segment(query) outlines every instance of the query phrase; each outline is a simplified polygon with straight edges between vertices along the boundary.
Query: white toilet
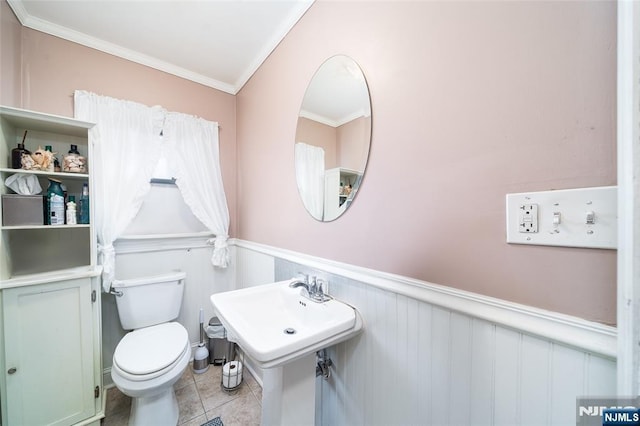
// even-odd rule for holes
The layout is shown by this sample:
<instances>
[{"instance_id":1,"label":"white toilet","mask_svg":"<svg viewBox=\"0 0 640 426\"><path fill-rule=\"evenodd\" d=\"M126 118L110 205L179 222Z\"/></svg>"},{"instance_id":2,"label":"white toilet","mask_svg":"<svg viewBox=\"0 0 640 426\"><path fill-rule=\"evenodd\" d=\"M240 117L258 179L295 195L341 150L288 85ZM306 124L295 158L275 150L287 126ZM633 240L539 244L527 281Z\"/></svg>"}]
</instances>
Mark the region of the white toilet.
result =
<instances>
[{"instance_id":1,"label":"white toilet","mask_svg":"<svg viewBox=\"0 0 640 426\"><path fill-rule=\"evenodd\" d=\"M114 384L125 394L133 398L128 425L177 425L179 414L178 405L173 388L174 383L178 381L187 367L191 356L191 347L187 331L181 324L172 321L178 317L181 306L186 275L183 271L129 280L114 280L111 287L116 293L116 302L122 327L126 330L133 330L124 336L115 349L111 374Z\"/></svg>"}]
</instances>

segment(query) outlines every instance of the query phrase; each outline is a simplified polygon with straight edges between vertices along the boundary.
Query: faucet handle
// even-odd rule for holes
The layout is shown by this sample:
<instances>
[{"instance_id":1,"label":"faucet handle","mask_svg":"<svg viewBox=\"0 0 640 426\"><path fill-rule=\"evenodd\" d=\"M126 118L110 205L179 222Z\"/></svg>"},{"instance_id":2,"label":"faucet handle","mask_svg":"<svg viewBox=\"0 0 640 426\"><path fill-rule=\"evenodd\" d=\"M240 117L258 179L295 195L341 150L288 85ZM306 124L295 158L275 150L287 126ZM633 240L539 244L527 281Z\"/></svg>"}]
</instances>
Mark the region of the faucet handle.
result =
<instances>
[{"instance_id":1,"label":"faucet handle","mask_svg":"<svg viewBox=\"0 0 640 426\"><path fill-rule=\"evenodd\" d=\"M323 279L319 278L318 277L316 281L317 283L317 288L316 292L314 296L317 301L321 302L325 302L332 299L328 294L325 294L325 289L323 285L324 284L329 284Z\"/></svg>"},{"instance_id":2,"label":"faucet handle","mask_svg":"<svg viewBox=\"0 0 640 426\"><path fill-rule=\"evenodd\" d=\"M308 284L309 288L309 293L311 294L315 294L317 290L317 284L316 277L314 276L309 276L309 280Z\"/></svg>"},{"instance_id":3,"label":"faucet handle","mask_svg":"<svg viewBox=\"0 0 640 426\"><path fill-rule=\"evenodd\" d=\"M310 283L309 282L309 277L308 275L301 272L298 272L296 278L300 280L306 284Z\"/></svg>"}]
</instances>

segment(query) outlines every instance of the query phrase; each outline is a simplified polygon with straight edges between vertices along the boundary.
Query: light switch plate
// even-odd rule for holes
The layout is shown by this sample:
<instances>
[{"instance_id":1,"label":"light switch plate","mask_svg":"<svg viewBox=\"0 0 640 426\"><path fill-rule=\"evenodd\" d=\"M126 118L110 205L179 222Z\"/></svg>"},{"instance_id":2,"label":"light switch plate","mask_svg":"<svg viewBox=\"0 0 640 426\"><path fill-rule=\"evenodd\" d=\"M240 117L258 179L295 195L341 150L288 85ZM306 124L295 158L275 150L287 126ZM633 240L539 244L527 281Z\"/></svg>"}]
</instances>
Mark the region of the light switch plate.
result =
<instances>
[{"instance_id":1,"label":"light switch plate","mask_svg":"<svg viewBox=\"0 0 640 426\"><path fill-rule=\"evenodd\" d=\"M617 186L585 188L510 194L506 195L507 223L507 243L575 247L598 248L613 249L617 248ZM537 205L537 232L522 232L522 212Z\"/></svg>"}]
</instances>

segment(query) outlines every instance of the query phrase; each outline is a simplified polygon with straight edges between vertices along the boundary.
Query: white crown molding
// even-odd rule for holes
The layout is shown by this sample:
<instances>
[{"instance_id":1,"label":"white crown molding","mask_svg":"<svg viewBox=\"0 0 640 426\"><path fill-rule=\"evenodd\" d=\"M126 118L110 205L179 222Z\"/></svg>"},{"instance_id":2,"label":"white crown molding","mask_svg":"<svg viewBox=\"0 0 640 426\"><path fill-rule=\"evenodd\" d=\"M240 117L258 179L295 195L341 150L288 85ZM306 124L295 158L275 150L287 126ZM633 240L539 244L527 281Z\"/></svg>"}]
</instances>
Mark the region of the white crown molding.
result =
<instances>
[{"instance_id":1,"label":"white crown molding","mask_svg":"<svg viewBox=\"0 0 640 426\"><path fill-rule=\"evenodd\" d=\"M170 63L160 60L103 40L89 36L83 33L60 26L44 20L27 15L22 23L26 27L39 31L82 45L164 72L225 92L230 94L235 95L236 91L235 87L231 85L188 70Z\"/></svg>"},{"instance_id":2,"label":"white crown molding","mask_svg":"<svg viewBox=\"0 0 640 426\"><path fill-rule=\"evenodd\" d=\"M571 316L457 289L411 278L347 264L244 240L234 239L229 242L238 247L294 262L359 281L378 288L462 313L477 318L539 336L564 344L616 359L617 328Z\"/></svg>"},{"instance_id":3,"label":"white crown molding","mask_svg":"<svg viewBox=\"0 0 640 426\"><path fill-rule=\"evenodd\" d=\"M222 91L234 95L241 89L276 47L282 39L293 27L313 3L313 0L306 0L295 3L298 7L294 9L288 18L278 30L272 39L265 43L263 50L247 68L235 85L220 81L138 52L88 35L32 16L26 10L22 2L14 0L6 0L23 26L101 51L143 65Z\"/></svg>"},{"instance_id":4,"label":"white crown molding","mask_svg":"<svg viewBox=\"0 0 640 426\"><path fill-rule=\"evenodd\" d=\"M331 127L338 127L338 123L336 121L315 113L305 110L300 110L299 116Z\"/></svg>"},{"instance_id":5,"label":"white crown molding","mask_svg":"<svg viewBox=\"0 0 640 426\"><path fill-rule=\"evenodd\" d=\"M363 117L367 117L371 114L369 114L363 110L361 110L353 113L344 117L337 123L337 127L341 126L359 118Z\"/></svg>"},{"instance_id":6,"label":"white crown molding","mask_svg":"<svg viewBox=\"0 0 640 426\"><path fill-rule=\"evenodd\" d=\"M299 0L295 3L297 7L293 9L287 19L283 22L281 26L274 34L273 38L266 43L265 42L264 48L255 58L253 62L249 64L245 71L237 81L235 85L236 93L244 86L267 58L276 48L279 44L312 5L315 0Z\"/></svg>"},{"instance_id":7,"label":"white crown molding","mask_svg":"<svg viewBox=\"0 0 640 426\"><path fill-rule=\"evenodd\" d=\"M302 110L298 113L300 117L306 118L320 123L335 128L339 127L356 119L363 117L367 117L370 115L362 111L358 111L354 113L342 118L338 121L330 119L324 116L311 112L307 110Z\"/></svg>"}]
</instances>

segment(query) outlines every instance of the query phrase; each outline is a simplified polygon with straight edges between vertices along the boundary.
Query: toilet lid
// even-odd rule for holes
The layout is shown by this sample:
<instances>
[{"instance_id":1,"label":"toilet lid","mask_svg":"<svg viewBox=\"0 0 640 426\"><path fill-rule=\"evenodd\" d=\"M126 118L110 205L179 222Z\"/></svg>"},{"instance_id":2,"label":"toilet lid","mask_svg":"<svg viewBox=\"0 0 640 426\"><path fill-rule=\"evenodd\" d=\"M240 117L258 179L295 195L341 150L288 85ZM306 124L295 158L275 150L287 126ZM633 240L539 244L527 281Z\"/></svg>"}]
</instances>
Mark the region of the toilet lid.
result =
<instances>
[{"instance_id":1,"label":"toilet lid","mask_svg":"<svg viewBox=\"0 0 640 426\"><path fill-rule=\"evenodd\" d=\"M144 328L131 332L124 336L117 346L114 355L114 360L121 369L133 375L143 375L152 373L165 368L175 362L189 344L187 330L177 322L172 322Z\"/></svg>"}]
</instances>

